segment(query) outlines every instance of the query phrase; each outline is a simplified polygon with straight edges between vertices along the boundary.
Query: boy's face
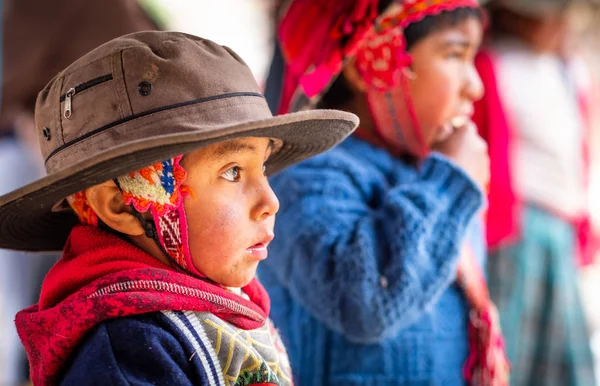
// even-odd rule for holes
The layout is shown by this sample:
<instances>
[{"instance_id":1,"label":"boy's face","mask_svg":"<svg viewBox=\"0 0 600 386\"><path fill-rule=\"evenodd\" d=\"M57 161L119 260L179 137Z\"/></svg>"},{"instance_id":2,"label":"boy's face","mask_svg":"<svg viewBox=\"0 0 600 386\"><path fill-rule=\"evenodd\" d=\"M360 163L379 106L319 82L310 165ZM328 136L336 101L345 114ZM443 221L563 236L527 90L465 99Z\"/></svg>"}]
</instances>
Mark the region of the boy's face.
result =
<instances>
[{"instance_id":1,"label":"boy's face","mask_svg":"<svg viewBox=\"0 0 600 386\"><path fill-rule=\"evenodd\" d=\"M455 25L435 31L418 42L411 48L412 66L415 76L410 83L410 91L413 101L416 115L419 122L425 143L429 148L437 142L442 141L452 132L448 129L455 118L470 118L473 113L473 102L483 97L483 86L474 64L474 58L481 43L483 30L481 22L475 18L468 18Z\"/></svg>"},{"instance_id":2,"label":"boy's face","mask_svg":"<svg viewBox=\"0 0 600 386\"><path fill-rule=\"evenodd\" d=\"M274 236L273 232L275 215L279 208L279 203L267 180L263 166L271 153L271 141L266 138L244 138L215 144L185 155L180 163L188 173L184 183L195 192L196 197L189 196L185 198L184 205L187 217L190 254L196 268L210 279L222 285L230 287L241 287L247 285L253 278L259 262L267 257L267 246Z\"/></svg>"}]
</instances>

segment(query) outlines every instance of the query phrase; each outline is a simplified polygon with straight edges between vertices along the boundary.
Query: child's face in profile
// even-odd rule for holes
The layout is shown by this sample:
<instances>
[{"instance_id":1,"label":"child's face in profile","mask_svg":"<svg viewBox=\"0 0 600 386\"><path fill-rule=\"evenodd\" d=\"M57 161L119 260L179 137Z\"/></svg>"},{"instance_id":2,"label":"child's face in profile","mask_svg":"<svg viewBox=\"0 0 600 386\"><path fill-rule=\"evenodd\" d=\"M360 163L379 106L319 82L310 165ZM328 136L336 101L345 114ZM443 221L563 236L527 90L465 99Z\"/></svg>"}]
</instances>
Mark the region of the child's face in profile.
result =
<instances>
[{"instance_id":1,"label":"child's face in profile","mask_svg":"<svg viewBox=\"0 0 600 386\"><path fill-rule=\"evenodd\" d=\"M266 138L242 138L212 145L185 155L180 163L188 173L184 183L195 192L196 197L186 197L184 203L189 230L189 248L195 267L210 279L222 285L230 287L241 287L247 285L254 276L259 262L267 257L267 246L274 236L273 232L275 215L279 208L279 203L267 180L263 166L271 153L271 141Z\"/></svg>"},{"instance_id":2,"label":"child's face in profile","mask_svg":"<svg viewBox=\"0 0 600 386\"><path fill-rule=\"evenodd\" d=\"M450 132L449 127L454 119L469 119L473 113L473 103L483 96L483 86L474 64L474 59L481 42L483 30L481 22L477 18L471 17L451 26L433 32L415 44L410 51L412 58L412 68L416 76L410 83L410 90L418 120L420 124L425 143L429 146L444 139Z\"/></svg>"}]
</instances>

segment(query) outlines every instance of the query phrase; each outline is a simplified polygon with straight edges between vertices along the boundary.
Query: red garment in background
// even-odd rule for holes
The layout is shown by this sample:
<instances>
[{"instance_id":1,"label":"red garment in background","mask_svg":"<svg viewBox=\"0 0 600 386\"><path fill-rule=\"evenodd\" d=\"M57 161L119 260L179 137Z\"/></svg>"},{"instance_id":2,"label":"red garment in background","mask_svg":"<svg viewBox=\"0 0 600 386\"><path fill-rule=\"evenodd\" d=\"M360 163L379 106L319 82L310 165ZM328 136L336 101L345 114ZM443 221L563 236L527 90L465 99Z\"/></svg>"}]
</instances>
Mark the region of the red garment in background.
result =
<instances>
[{"instance_id":1,"label":"red garment in background","mask_svg":"<svg viewBox=\"0 0 600 386\"><path fill-rule=\"evenodd\" d=\"M489 249L493 249L501 247L517 240L520 235L520 224L523 201L512 185L510 169L511 156L510 152L511 144L518 139L514 133L516 128L512 127L510 115L505 109L498 91L495 70L495 58L492 52L483 50L477 57L475 62L485 89L485 96L475 104L475 112L473 119L479 129L480 134L488 143L490 159L491 175L489 188L486 235ZM564 219L573 224L577 234L577 258L580 266L585 266L592 263L595 255L600 248L600 237L594 233L591 225L589 213L586 212L582 217L576 218ZM586 177L589 175L589 145L588 138L591 128L591 93L578 85L578 96L581 113L584 124L584 137L582 143L582 154ZM586 178L586 190L588 182Z\"/></svg>"}]
</instances>

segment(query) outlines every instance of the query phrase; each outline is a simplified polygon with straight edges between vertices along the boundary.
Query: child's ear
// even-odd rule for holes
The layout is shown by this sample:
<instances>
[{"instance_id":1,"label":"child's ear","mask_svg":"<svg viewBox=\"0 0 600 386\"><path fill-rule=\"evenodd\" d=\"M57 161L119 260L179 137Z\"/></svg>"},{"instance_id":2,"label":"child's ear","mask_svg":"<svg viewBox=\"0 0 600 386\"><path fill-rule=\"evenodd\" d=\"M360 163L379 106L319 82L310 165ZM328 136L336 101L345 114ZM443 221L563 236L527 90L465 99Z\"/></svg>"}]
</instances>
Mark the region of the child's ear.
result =
<instances>
[{"instance_id":1,"label":"child's ear","mask_svg":"<svg viewBox=\"0 0 600 386\"><path fill-rule=\"evenodd\" d=\"M353 60L345 66L342 72L344 77L346 78L348 84L354 93L364 93L366 90L366 84L363 78L360 74L355 64L354 60Z\"/></svg>"},{"instance_id":2,"label":"child's ear","mask_svg":"<svg viewBox=\"0 0 600 386\"><path fill-rule=\"evenodd\" d=\"M407 79L411 80L415 80L417 77L417 75L412 67L403 67L401 70L403 74Z\"/></svg>"},{"instance_id":3,"label":"child's ear","mask_svg":"<svg viewBox=\"0 0 600 386\"><path fill-rule=\"evenodd\" d=\"M86 190L86 196L88 203L99 218L103 222L109 227L121 233L131 236L139 236L144 234L144 230L140 222L132 213L132 208L124 204L122 193L112 181L107 182L91 187Z\"/></svg>"}]
</instances>

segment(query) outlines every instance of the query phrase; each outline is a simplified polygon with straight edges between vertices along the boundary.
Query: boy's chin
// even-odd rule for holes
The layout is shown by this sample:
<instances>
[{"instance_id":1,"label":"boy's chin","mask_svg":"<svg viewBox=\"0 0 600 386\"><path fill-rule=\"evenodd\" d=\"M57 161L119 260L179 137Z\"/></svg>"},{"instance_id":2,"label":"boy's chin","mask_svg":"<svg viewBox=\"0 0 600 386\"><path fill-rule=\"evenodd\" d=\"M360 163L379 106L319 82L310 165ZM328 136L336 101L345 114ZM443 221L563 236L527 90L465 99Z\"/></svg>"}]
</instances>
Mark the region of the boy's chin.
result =
<instances>
[{"instance_id":1,"label":"boy's chin","mask_svg":"<svg viewBox=\"0 0 600 386\"><path fill-rule=\"evenodd\" d=\"M254 279L256 272L256 268L249 270L243 274L238 274L234 276L232 275L226 275L229 277L220 277L219 280L211 279L216 282L222 286L232 288L241 288L247 286Z\"/></svg>"}]
</instances>

